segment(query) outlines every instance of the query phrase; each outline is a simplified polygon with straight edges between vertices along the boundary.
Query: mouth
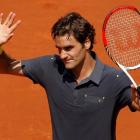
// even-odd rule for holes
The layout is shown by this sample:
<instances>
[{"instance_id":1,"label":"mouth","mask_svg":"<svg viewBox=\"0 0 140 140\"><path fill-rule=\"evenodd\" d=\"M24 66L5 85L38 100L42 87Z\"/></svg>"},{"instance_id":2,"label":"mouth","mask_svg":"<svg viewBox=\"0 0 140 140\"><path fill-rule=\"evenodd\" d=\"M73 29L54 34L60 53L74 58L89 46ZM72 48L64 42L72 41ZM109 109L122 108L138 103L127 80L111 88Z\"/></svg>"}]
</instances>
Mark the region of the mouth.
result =
<instances>
[{"instance_id":1,"label":"mouth","mask_svg":"<svg viewBox=\"0 0 140 140\"><path fill-rule=\"evenodd\" d=\"M71 63L75 60L64 60L63 62L66 64Z\"/></svg>"}]
</instances>

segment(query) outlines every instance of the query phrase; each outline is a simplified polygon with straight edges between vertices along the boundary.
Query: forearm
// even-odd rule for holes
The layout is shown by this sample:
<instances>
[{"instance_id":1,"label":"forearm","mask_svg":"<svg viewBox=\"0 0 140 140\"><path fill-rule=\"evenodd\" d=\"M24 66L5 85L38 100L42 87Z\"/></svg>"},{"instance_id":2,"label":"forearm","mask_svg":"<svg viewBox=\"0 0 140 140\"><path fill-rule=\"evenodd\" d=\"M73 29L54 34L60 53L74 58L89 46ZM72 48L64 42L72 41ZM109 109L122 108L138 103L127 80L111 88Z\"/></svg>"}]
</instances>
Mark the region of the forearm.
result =
<instances>
[{"instance_id":1,"label":"forearm","mask_svg":"<svg viewBox=\"0 0 140 140\"><path fill-rule=\"evenodd\" d=\"M21 61L19 60L15 60L17 59L12 58L4 51L3 50L0 56L0 73L4 73L18 75L23 76L24 75L22 70Z\"/></svg>"},{"instance_id":2,"label":"forearm","mask_svg":"<svg viewBox=\"0 0 140 140\"><path fill-rule=\"evenodd\" d=\"M3 52L3 50L0 46L0 56Z\"/></svg>"},{"instance_id":3,"label":"forearm","mask_svg":"<svg viewBox=\"0 0 140 140\"><path fill-rule=\"evenodd\" d=\"M12 64L15 60L16 62L16 60L10 57L4 50L0 49L0 73L11 73Z\"/></svg>"},{"instance_id":4,"label":"forearm","mask_svg":"<svg viewBox=\"0 0 140 140\"><path fill-rule=\"evenodd\" d=\"M22 73L21 62L16 60L16 59L11 58L7 53L2 50L2 45L3 45L8 42L9 38L10 40L11 38L14 34L13 33L14 31L20 23L21 21L19 20L14 23L13 20L14 22L15 17L15 13L11 12L9 14L3 22L1 22L0 23L0 73L4 73L19 74L24 74ZM1 12L0 17L0 21L2 21L3 17L3 15Z\"/></svg>"}]
</instances>

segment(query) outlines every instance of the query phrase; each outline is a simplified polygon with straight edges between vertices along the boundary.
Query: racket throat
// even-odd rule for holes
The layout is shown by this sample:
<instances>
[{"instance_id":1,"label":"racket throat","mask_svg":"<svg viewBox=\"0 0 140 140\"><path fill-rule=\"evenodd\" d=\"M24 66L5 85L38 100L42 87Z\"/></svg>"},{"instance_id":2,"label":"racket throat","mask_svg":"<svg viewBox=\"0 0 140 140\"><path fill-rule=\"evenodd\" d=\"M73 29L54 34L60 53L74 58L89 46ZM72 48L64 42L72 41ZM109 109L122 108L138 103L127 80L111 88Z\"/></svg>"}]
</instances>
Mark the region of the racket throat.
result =
<instances>
[{"instance_id":1,"label":"racket throat","mask_svg":"<svg viewBox=\"0 0 140 140\"><path fill-rule=\"evenodd\" d=\"M127 69L122 65L117 62L116 61L117 64L123 71L128 77L131 81L135 87L136 89L138 87L136 83L131 76L127 71ZM140 65L139 66L140 68ZM133 69L134 69L134 68L133 67ZM130 70L130 69L129 68L129 70Z\"/></svg>"}]
</instances>

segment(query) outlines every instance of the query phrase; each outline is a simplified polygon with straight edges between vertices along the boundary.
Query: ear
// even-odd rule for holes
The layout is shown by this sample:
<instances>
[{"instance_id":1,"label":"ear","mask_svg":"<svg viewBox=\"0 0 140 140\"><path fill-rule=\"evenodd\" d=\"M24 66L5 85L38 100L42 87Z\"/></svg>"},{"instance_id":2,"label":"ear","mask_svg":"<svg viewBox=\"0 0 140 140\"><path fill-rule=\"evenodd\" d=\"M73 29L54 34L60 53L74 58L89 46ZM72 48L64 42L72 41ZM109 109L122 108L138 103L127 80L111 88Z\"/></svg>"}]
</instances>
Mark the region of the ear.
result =
<instances>
[{"instance_id":1,"label":"ear","mask_svg":"<svg viewBox=\"0 0 140 140\"><path fill-rule=\"evenodd\" d=\"M91 45L91 41L87 38L84 43L84 46L88 51Z\"/></svg>"}]
</instances>

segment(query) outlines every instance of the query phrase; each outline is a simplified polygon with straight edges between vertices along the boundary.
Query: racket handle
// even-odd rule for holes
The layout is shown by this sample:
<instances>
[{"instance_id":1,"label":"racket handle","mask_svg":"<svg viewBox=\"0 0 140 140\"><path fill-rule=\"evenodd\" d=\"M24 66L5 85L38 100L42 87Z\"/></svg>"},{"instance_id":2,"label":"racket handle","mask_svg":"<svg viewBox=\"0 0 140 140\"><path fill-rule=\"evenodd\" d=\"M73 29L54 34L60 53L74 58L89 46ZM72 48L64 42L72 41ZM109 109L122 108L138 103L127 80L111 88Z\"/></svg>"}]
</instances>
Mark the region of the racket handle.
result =
<instances>
[{"instance_id":1,"label":"racket handle","mask_svg":"<svg viewBox=\"0 0 140 140\"><path fill-rule=\"evenodd\" d=\"M137 87L137 91L140 97L140 85L138 86Z\"/></svg>"}]
</instances>

